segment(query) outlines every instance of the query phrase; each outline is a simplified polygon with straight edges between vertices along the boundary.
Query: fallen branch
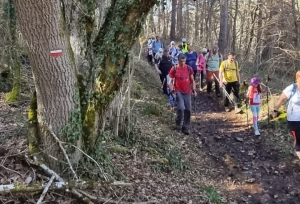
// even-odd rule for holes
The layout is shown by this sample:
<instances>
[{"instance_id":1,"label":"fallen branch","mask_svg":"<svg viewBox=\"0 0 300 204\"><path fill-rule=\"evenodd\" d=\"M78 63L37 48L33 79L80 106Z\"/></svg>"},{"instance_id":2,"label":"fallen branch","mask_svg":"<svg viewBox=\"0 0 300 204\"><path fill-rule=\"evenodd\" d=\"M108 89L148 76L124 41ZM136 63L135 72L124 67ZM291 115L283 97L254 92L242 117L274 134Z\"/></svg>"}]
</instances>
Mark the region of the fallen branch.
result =
<instances>
[{"instance_id":1,"label":"fallen branch","mask_svg":"<svg viewBox=\"0 0 300 204\"><path fill-rule=\"evenodd\" d=\"M45 196L49 189L49 188L53 182L55 178L55 176L53 175L45 187L42 194L41 195L37 203L35 204L41 204Z\"/></svg>"},{"instance_id":2,"label":"fallen branch","mask_svg":"<svg viewBox=\"0 0 300 204\"><path fill-rule=\"evenodd\" d=\"M87 189L99 189L100 187L107 186L109 187L114 186L129 186L132 184L130 183L126 183L118 181L112 182L106 182L86 181L82 181L78 180L80 181L60 182L53 182L53 184L50 189L54 190L57 189L82 189L80 190ZM4 185L0 185L0 193L9 193L7 192L14 193L34 192L43 190L46 186L44 183L27 184L18 182L17 183ZM54 177L56 176L51 176Z\"/></svg>"}]
</instances>

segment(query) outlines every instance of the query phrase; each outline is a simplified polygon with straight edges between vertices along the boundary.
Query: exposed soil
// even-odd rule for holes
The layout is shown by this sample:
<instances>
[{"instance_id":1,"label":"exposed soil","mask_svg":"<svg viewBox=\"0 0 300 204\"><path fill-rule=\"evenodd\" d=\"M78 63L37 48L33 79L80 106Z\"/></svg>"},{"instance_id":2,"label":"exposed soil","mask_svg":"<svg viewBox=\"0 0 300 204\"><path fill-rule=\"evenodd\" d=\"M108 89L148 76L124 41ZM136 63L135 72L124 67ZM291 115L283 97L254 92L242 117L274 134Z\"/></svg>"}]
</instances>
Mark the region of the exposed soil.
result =
<instances>
[{"instance_id":1,"label":"exposed soil","mask_svg":"<svg viewBox=\"0 0 300 204\"><path fill-rule=\"evenodd\" d=\"M300 167L299 160L290 153L292 144L291 137L283 130L277 128L261 129L261 137L254 136L246 121L246 114L237 114L224 112L220 99L207 97L205 93L201 93L196 97L191 126L191 134L187 136L172 130L175 112L169 110L166 99L160 94L159 81L153 70L148 72L141 68L142 71L137 73L135 80L142 88L139 99L132 101L136 104L133 112L136 116L135 127L138 131L134 134L138 141L128 146L114 140L106 146L123 145L122 151L112 151L109 161L119 173L118 179L122 179L133 184L129 187L118 187L90 190L89 193L99 198L96 203L135 203L144 202L148 204L153 203L171 204L180 203L185 204L220 203L233 204L237 203L262 204L272 203L295 204L300 203L300 180L299 173ZM24 157L27 152L26 141L26 113L29 97L11 107L3 103L4 94L0 94L0 185L18 182L26 182L31 183L42 182L47 183L49 178L42 174L38 169L28 165ZM0 195L0 203L35 203L38 199L41 192L7 195ZM43 203L81 203L74 196L62 191L54 191L50 190L45 198ZM151 69L146 65L141 63L140 67ZM157 113L152 111L149 107L158 109ZM251 114L249 114L249 124L251 124ZM211 191L206 189L211 186Z\"/></svg>"}]
</instances>

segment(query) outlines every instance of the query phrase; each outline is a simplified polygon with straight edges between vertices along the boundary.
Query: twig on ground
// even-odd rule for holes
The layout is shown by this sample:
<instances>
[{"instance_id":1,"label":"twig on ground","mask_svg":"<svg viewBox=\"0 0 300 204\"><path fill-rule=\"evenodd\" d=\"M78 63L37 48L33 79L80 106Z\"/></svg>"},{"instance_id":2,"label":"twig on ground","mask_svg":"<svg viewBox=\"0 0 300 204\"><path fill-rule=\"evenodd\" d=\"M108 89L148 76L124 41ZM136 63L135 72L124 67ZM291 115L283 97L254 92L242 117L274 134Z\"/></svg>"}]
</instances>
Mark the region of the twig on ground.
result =
<instances>
[{"instance_id":1,"label":"twig on ground","mask_svg":"<svg viewBox=\"0 0 300 204\"><path fill-rule=\"evenodd\" d=\"M51 186L53 181L54 181L55 177L54 175L53 175L45 187L37 203L35 204L41 204L45 196L48 191L50 186Z\"/></svg>"},{"instance_id":2,"label":"twig on ground","mask_svg":"<svg viewBox=\"0 0 300 204\"><path fill-rule=\"evenodd\" d=\"M4 165L0 165L0 167L1 167L7 170L15 173L22 177L22 175L18 172L9 168L5 167Z\"/></svg>"},{"instance_id":3,"label":"twig on ground","mask_svg":"<svg viewBox=\"0 0 300 204\"><path fill-rule=\"evenodd\" d=\"M68 156L62 144L62 143L55 134L49 126L48 127L50 133L54 138L59 145L61 150L62 150L63 154L64 154L65 158L66 159L73 174L77 181L78 179L78 177L76 173L73 168Z\"/></svg>"},{"instance_id":4,"label":"twig on ground","mask_svg":"<svg viewBox=\"0 0 300 204\"><path fill-rule=\"evenodd\" d=\"M107 176L106 178L105 173L101 167L97 162L96 160L95 160L90 156L84 152L84 151L77 147L73 145L71 146L75 148L78 150L82 153L87 157L93 161L97 166L100 170L101 174L102 173L105 180L108 181Z\"/></svg>"}]
</instances>

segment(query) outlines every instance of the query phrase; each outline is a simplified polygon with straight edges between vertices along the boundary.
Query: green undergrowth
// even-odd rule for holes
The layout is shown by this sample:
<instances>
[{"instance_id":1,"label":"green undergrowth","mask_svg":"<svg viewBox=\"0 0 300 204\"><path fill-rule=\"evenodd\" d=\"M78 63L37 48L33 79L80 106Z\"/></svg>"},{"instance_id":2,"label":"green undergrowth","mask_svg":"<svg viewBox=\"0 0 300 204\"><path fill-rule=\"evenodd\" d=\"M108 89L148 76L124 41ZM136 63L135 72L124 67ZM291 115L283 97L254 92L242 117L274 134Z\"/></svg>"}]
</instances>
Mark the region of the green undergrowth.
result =
<instances>
[{"instance_id":1,"label":"green undergrowth","mask_svg":"<svg viewBox=\"0 0 300 204\"><path fill-rule=\"evenodd\" d=\"M115 136L108 130L104 131L97 140L97 153L91 156L95 159L107 174L114 178L127 180L127 178L115 165L113 161L115 157L136 157L145 159L145 163L155 170L170 173L182 172L188 169L188 165L184 160L182 153L173 135L172 131L168 125L172 122L171 118L173 118L174 112L169 111L168 101L166 97L161 94L160 83L158 76L155 72L153 67L149 66L143 62L135 62L135 70L131 88L131 102L133 106L130 132L123 135ZM90 178L103 177L103 176L90 160L86 158L84 169L92 169L84 175Z\"/></svg>"},{"instance_id":2,"label":"green undergrowth","mask_svg":"<svg viewBox=\"0 0 300 204\"><path fill-rule=\"evenodd\" d=\"M206 195L208 198L210 202L211 203L215 204L219 204L223 203L221 201L221 197L215 187L208 185L210 186L206 185L205 185L200 187L201 191L203 191Z\"/></svg>"}]
</instances>

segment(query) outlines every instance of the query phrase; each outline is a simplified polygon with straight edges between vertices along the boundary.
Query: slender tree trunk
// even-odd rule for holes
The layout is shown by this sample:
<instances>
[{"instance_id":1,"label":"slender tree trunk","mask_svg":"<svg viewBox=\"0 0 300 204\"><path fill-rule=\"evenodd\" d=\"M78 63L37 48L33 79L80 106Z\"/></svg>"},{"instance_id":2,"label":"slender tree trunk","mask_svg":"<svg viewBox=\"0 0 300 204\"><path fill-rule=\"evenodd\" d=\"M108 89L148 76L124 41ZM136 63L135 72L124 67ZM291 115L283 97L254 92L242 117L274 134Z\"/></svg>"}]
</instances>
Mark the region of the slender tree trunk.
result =
<instances>
[{"instance_id":1,"label":"slender tree trunk","mask_svg":"<svg viewBox=\"0 0 300 204\"><path fill-rule=\"evenodd\" d=\"M17 47L18 49L17 40L17 28L16 19L15 4L15 0L9 0L7 5L7 9L6 9L9 25L9 36L8 63L9 67L13 70L13 87L11 92L6 95L6 102L9 103L16 102L19 98L20 91L21 75L21 66L19 57L17 53Z\"/></svg>"},{"instance_id":2,"label":"slender tree trunk","mask_svg":"<svg viewBox=\"0 0 300 204\"><path fill-rule=\"evenodd\" d=\"M225 53L226 45L227 34L228 28L228 1L226 0L220 0L220 27L219 38L218 42L219 50L221 53Z\"/></svg>"},{"instance_id":3,"label":"slender tree trunk","mask_svg":"<svg viewBox=\"0 0 300 204\"><path fill-rule=\"evenodd\" d=\"M195 40L198 40L199 36L200 18L199 20L200 16L199 11L199 6L200 2L198 1L195 2L195 8L196 6L195 11L195 26L194 24L195 30Z\"/></svg>"},{"instance_id":4,"label":"slender tree trunk","mask_svg":"<svg viewBox=\"0 0 300 204\"><path fill-rule=\"evenodd\" d=\"M258 14L257 31L256 52L256 63L257 65L261 63L261 45L262 31L263 27L262 29L262 5L263 5L261 1L262 0L258 0L257 2L258 6Z\"/></svg>"},{"instance_id":5,"label":"slender tree trunk","mask_svg":"<svg viewBox=\"0 0 300 204\"><path fill-rule=\"evenodd\" d=\"M181 39L183 36L183 11L182 13L183 8L183 4L182 1L184 0L176 0L178 1L177 14L177 34Z\"/></svg>"},{"instance_id":6,"label":"slender tree trunk","mask_svg":"<svg viewBox=\"0 0 300 204\"><path fill-rule=\"evenodd\" d=\"M235 9L233 23L232 39L232 43L231 50L235 52L236 51L236 47L237 33L236 35L237 29L236 30L237 24L237 19L239 7L238 4L239 1L237 0L235 2Z\"/></svg>"},{"instance_id":7,"label":"slender tree trunk","mask_svg":"<svg viewBox=\"0 0 300 204\"><path fill-rule=\"evenodd\" d=\"M176 38L175 27L176 29L176 8L177 0L172 0L172 4L171 17L171 24L170 35L170 39L173 40Z\"/></svg>"}]
</instances>

